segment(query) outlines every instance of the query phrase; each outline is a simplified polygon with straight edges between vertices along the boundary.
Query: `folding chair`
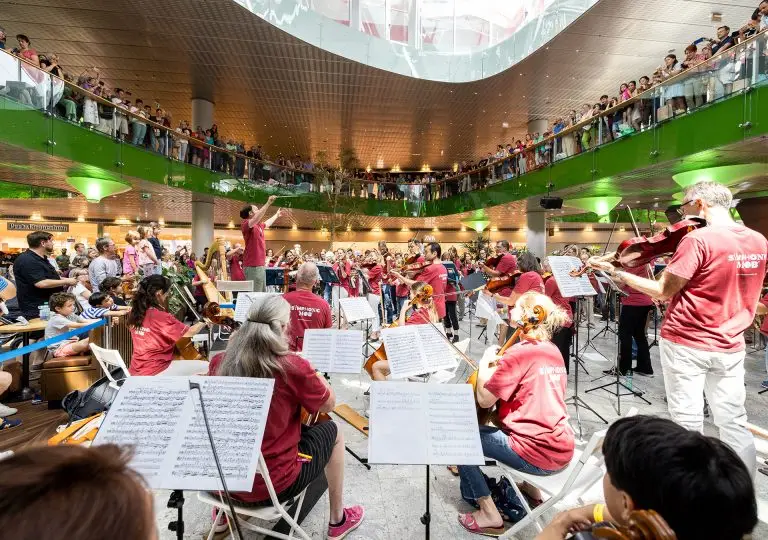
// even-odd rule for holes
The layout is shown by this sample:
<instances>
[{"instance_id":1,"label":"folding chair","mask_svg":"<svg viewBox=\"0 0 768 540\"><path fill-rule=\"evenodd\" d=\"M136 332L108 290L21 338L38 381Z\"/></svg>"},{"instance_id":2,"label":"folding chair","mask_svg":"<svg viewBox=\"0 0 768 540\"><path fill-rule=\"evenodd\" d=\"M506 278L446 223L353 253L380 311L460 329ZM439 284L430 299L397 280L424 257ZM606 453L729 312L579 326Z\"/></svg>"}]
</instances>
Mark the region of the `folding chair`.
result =
<instances>
[{"instance_id":1,"label":"folding chair","mask_svg":"<svg viewBox=\"0 0 768 540\"><path fill-rule=\"evenodd\" d=\"M109 386L118 390L121 387L111 374L111 368L117 367L122 369L126 378L131 376L127 367L119 352L120 351L107 349L103 348L91 343L90 348L94 356L97 360L109 381Z\"/></svg>"},{"instance_id":2,"label":"folding chair","mask_svg":"<svg viewBox=\"0 0 768 540\"><path fill-rule=\"evenodd\" d=\"M593 434L583 450L575 449L573 458L567 468L557 473L547 476L540 476L524 473L497 462L497 466L501 469L502 474L507 477L520 501L527 513L524 518L498 538L505 539L509 538L529 525L533 522L541 533L544 525L539 518L547 511L566 498L576 498L576 502L583 505L585 501L581 498L604 476L602 455L597 455L601 450L607 428ZM526 482L550 497L535 509L531 509L516 482ZM637 408L631 408L626 417L637 415Z\"/></svg>"},{"instance_id":3,"label":"folding chair","mask_svg":"<svg viewBox=\"0 0 768 540\"><path fill-rule=\"evenodd\" d=\"M295 519L300 515L306 492L306 488L295 498L282 504L278 499L267 468L262 455L260 453L257 473L262 476L269 494L273 506L255 507L238 506L237 502L233 500L233 507L236 515L252 517L265 521L273 521L283 518L291 527L290 533L286 535L254 524L249 521L229 515L229 507L224 496L218 497L208 492L198 492L198 498L201 502L213 506L216 510L216 516L207 539L212 540L215 535L215 524L222 514L227 514L230 525L234 530L233 519L238 519L242 527L269 537L287 540L295 539L294 532L301 538L305 540L311 540ZM287 509L294 501L298 503L294 516L291 516Z\"/></svg>"}]
</instances>

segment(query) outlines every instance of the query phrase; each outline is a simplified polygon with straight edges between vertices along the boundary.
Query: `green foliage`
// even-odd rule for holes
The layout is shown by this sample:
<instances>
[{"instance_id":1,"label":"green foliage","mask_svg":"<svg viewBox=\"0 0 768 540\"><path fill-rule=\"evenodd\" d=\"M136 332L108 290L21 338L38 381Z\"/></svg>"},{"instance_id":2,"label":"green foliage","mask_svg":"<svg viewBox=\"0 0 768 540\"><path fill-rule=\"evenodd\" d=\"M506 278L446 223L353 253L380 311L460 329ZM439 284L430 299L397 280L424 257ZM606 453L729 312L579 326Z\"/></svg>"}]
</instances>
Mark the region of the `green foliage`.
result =
<instances>
[{"instance_id":1,"label":"green foliage","mask_svg":"<svg viewBox=\"0 0 768 540\"><path fill-rule=\"evenodd\" d=\"M478 234L474 240L462 243L463 250L470 253L472 257L476 260L478 259L481 250L485 250L487 257L490 253L490 237L484 236L482 234Z\"/></svg>"},{"instance_id":2,"label":"green foliage","mask_svg":"<svg viewBox=\"0 0 768 540\"><path fill-rule=\"evenodd\" d=\"M185 301L182 299L181 294L185 294L182 290L191 284L195 272L191 269L179 264L175 264L167 268L163 268L162 273L164 276L171 280L172 284L178 285L176 288L172 287L170 291L168 302L168 311L182 321L187 309Z\"/></svg>"}]
</instances>

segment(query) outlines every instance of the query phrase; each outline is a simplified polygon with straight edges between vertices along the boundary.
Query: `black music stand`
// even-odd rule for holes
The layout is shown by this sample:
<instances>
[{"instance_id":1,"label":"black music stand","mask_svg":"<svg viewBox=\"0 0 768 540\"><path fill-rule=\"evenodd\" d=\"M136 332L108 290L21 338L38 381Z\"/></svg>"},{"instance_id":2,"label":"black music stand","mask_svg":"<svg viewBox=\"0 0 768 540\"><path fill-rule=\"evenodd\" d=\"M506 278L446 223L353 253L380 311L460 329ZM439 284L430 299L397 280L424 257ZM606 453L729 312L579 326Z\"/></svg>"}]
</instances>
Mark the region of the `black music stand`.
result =
<instances>
[{"instance_id":1,"label":"black music stand","mask_svg":"<svg viewBox=\"0 0 768 540\"><path fill-rule=\"evenodd\" d=\"M266 286L273 286L284 287L286 279L286 273L284 268L276 268L266 268Z\"/></svg>"}]
</instances>

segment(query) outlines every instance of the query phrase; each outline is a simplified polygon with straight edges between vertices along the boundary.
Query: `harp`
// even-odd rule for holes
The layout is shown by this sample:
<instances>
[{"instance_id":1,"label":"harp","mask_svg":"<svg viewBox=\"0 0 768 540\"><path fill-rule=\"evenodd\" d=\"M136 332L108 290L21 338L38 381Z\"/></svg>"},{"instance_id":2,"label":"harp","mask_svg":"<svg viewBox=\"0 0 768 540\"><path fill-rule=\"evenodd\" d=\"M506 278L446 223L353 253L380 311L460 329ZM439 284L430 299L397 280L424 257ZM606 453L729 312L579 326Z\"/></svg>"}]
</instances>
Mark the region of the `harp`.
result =
<instances>
[{"instance_id":1,"label":"harp","mask_svg":"<svg viewBox=\"0 0 768 540\"><path fill-rule=\"evenodd\" d=\"M195 265L195 269L206 297L209 302L214 302L220 305L230 303L230 300L222 295L211 281L208 272L214 260L214 253L219 255L218 266L222 279L227 279L226 262L224 255L224 244L223 239L218 238L210 245L205 261L196 261ZM233 317L234 315L234 310L228 309L223 309L222 314Z\"/></svg>"}]
</instances>

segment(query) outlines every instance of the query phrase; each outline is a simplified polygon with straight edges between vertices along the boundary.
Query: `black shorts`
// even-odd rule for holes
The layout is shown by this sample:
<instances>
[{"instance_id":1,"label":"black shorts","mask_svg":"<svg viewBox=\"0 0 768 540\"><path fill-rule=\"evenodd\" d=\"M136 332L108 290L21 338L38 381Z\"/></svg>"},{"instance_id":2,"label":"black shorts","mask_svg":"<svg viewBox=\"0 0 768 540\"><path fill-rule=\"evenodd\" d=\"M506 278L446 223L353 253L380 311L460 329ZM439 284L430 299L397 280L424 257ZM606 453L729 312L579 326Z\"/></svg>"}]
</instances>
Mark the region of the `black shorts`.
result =
<instances>
[{"instance_id":1,"label":"black shorts","mask_svg":"<svg viewBox=\"0 0 768 540\"><path fill-rule=\"evenodd\" d=\"M322 474L329 460L335 444L338 428L334 421L327 421L310 427L302 426L301 431L301 438L298 444L298 452L312 456L312 461L303 463L299 475L293 484L278 494L278 500L284 502L297 496ZM237 502L238 506L253 507L271 506L271 499L257 502Z\"/></svg>"}]
</instances>

